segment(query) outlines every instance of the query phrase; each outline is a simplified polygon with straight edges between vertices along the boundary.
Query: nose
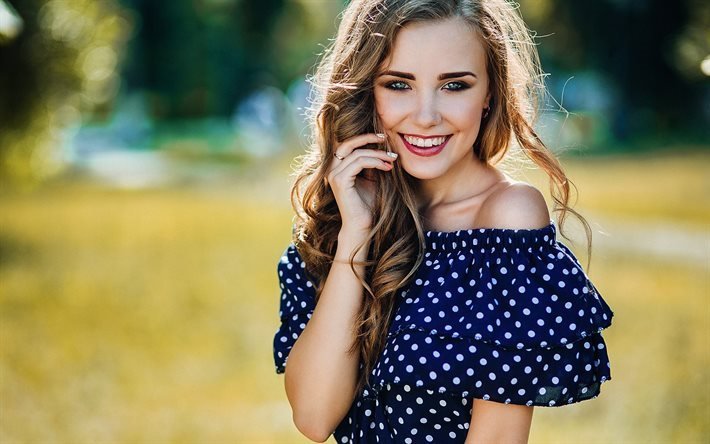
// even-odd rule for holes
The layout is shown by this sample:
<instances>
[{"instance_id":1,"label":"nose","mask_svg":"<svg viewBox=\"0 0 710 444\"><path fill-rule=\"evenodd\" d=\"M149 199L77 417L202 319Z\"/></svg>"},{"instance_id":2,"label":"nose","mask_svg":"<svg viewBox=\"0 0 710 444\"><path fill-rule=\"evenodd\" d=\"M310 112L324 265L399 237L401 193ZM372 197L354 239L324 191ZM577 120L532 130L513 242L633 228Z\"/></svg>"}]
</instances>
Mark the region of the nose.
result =
<instances>
[{"instance_id":1,"label":"nose","mask_svg":"<svg viewBox=\"0 0 710 444\"><path fill-rule=\"evenodd\" d=\"M435 95L433 94L423 94L418 97L416 104L416 109L414 113L414 119L418 126L425 128L429 128L440 124L442 119Z\"/></svg>"}]
</instances>

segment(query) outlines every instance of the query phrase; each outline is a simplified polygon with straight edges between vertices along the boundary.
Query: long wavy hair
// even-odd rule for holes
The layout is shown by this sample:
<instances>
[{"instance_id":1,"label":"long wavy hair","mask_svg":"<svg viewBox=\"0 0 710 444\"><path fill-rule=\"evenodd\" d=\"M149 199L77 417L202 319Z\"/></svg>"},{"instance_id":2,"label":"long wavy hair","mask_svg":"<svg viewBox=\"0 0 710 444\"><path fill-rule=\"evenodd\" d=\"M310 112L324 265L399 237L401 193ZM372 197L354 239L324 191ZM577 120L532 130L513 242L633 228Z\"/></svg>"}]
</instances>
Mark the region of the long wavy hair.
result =
<instances>
[{"instance_id":1,"label":"long wavy hair","mask_svg":"<svg viewBox=\"0 0 710 444\"><path fill-rule=\"evenodd\" d=\"M336 252L338 235L342 222L334 193L324 181L337 144L358 134L380 132L373 94L374 81L379 67L389 54L398 31L408 23L457 17L465 20L480 37L485 49L491 96L489 115L483 122L476 141L471 148L481 162L492 164L504 157L512 143L516 142L524 154L546 172L550 179L550 191L555 203L553 212L562 212L558 219L560 232L568 211L576 215L584 225L587 234L588 264L591 257L591 231L585 219L568 206L571 182L567 178L559 161L547 148L533 128L539 106L545 98L544 78L534 40L518 11L517 5L506 0L352 0L344 12L335 40L326 50L311 81L314 86L310 112L312 139L307 152L296 159L294 183L291 190L291 203L295 212L293 240L305 263L306 269L315 279L317 304ZM366 384L385 343L394 310L397 294L408 285L422 261L424 252L424 232L414 191L414 180L396 162L392 171L371 170L376 184L376 194L372 209L374 222L365 241L369 249L366 261L357 263L364 266L364 275L358 274L352 253L349 264L365 288L364 301L354 325L355 340L348 352L360 354L361 367L356 389L359 394Z\"/></svg>"}]
</instances>

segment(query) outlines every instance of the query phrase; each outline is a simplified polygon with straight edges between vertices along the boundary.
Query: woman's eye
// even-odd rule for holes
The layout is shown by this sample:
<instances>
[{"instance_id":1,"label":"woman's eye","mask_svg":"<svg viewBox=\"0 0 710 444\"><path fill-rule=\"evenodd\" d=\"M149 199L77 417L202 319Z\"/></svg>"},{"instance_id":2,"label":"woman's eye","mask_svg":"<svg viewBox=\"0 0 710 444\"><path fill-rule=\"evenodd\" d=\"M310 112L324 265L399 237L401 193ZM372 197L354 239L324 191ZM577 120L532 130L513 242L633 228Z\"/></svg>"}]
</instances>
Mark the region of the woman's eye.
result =
<instances>
[{"instance_id":1,"label":"woman's eye","mask_svg":"<svg viewBox=\"0 0 710 444\"><path fill-rule=\"evenodd\" d=\"M408 85L404 82L400 81L391 81L393 82L389 82L385 85L388 89L399 90L407 89Z\"/></svg>"},{"instance_id":2,"label":"woman's eye","mask_svg":"<svg viewBox=\"0 0 710 444\"><path fill-rule=\"evenodd\" d=\"M454 91L465 90L471 87L467 83L458 81L446 83L443 88L450 91ZM410 89L409 85L403 81L390 81L384 85L387 89L396 90L403 90Z\"/></svg>"},{"instance_id":3,"label":"woman's eye","mask_svg":"<svg viewBox=\"0 0 710 444\"><path fill-rule=\"evenodd\" d=\"M453 91L464 90L469 88L469 85L463 82L457 82L451 82L445 85L444 88Z\"/></svg>"}]
</instances>

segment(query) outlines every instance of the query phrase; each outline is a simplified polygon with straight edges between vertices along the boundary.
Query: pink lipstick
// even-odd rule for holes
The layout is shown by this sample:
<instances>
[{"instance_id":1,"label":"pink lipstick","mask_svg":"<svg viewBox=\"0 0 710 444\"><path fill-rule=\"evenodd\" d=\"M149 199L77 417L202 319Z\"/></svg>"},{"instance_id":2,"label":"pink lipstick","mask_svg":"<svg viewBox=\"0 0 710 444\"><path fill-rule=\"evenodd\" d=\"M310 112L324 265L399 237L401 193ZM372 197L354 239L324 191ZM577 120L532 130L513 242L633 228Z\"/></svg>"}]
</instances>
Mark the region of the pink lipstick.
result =
<instances>
[{"instance_id":1,"label":"pink lipstick","mask_svg":"<svg viewBox=\"0 0 710 444\"><path fill-rule=\"evenodd\" d=\"M435 146L427 147L421 147L413 145L406 140L403 134L399 133L400 136L406 148L411 152L416 155L424 157L429 157L434 156L440 153L444 148L452 135L446 136L444 142L439 145Z\"/></svg>"}]
</instances>

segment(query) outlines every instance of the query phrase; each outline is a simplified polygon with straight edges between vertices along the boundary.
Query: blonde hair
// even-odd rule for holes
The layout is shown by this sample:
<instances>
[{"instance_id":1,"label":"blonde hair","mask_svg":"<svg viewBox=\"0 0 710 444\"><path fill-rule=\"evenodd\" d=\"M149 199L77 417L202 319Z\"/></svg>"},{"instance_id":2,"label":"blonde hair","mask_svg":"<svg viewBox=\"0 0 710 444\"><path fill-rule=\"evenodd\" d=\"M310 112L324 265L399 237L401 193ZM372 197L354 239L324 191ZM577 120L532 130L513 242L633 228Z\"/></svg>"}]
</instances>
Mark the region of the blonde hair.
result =
<instances>
[{"instance_id":1,"label":"blonde hair","mask_svg":"<svg viewBox=\"0 0 710 444\"><path fill-rule=\"evenodd\" d=\"M324 182L333 153L339 142L359 134L379 132L373 92L374 80L379 67L390 53L397 32L408 23L457 17L466 21L481 38L487 55L487 68L491 91L491 112L483 122L477 139L472 148L477 158L486 163L504 156L515 138L523 153L548 174L556 212L560 210L560 233L567 211L579 216L587 232L589 254L591 254L590 228L584 219L568 206L570 183L557 159L545 146L532 127L538 107L545 94L543 76L535 44L515 5L505 0L353 0L344 11L336 38L318 65L313 81L317 89L311 112L313 142L305 155L299 156L295 181L291 190L291 202L295 211L294 242L306 265L307 270L316 280L316 303L320 295L336 251L341 218L333 192ZM360 352L362 366L356 392L361 393L384 345L398 293L408 285L423 260L424 248L424 232L415 199L413 179L396 164L391 172L371 170L377 182L373 214L374 223L368 235L369 248L364 276L358 275L351 255L350 264L366 290L363 305L354 325L356 338L348 353Z\"/></svg>"}]
</instances>

